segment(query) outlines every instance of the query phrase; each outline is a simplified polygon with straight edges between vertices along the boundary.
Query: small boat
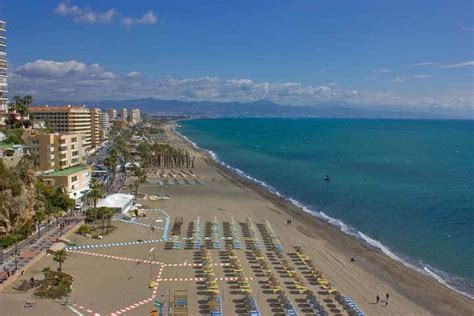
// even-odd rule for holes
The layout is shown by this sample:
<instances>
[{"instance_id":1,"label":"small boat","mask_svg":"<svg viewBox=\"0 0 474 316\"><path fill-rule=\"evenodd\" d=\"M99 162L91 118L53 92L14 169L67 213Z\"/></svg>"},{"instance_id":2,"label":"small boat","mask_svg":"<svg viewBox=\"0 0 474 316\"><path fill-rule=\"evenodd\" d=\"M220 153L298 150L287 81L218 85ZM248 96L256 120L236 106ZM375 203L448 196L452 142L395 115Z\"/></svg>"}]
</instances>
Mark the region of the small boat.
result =
<instances>
[{"instance_id":1,"label":"small boat","mask_svg":"<svg viewBox=\"0 0 474 316\"><path fill-rule=\"evenodd\" d=\"M329 175L326 175L324 179L326 181L330 181L330 179Z\"/></svg>"}]
</instances>

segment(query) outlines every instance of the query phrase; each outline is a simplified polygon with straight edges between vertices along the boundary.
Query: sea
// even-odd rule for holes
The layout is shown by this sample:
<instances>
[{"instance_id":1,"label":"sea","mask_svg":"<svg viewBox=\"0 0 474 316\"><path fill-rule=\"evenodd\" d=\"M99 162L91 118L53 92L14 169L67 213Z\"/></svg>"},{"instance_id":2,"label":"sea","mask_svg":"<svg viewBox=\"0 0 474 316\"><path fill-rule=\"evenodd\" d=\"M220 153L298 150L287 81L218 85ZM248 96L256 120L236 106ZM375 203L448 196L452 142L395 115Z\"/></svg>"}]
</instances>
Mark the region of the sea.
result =
<instances>
[{"instance_id":1,"label":"sea","mask_svg":"<svg viewBox=\"0 0 474 316\"><path fill-rule=\"evenodd\" d=\"M209 151L215 160L293 202L307 212L324 220L409 266L474 299L474 121L446 120L385 120L298 118L226 118L185 120L178 122L177 131L194 143L198 147ZM331 181L324 180L327 175Z\"/></svg>"}]
</instances>

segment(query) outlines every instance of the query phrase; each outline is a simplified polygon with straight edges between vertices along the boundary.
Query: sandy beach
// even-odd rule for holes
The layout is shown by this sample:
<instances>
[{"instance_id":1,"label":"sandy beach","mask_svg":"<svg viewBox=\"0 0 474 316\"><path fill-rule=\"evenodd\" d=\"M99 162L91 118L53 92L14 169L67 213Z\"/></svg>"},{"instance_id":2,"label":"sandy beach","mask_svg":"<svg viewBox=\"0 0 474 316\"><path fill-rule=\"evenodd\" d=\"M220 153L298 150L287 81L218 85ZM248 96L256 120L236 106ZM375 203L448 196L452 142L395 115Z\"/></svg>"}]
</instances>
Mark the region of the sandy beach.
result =
<instances>
[{"instance_id":1,"label":"sandy beach","mask_svg":"<svg viewBox=\"0 0 474 316\"><path fill-rule=\"evenodd\" d=\"M204 151L198 150L173 131L174 122L165 126L169 142L175 147L186 149L197 158L192 172L203 184L158 185L163 170L148 173L148 182L140 185L139 192L148 196L137 201L146 209L147 217L133 223L114 221L117 231L101 240L76 235L70 237L80 248L70 250L63 269L74 277L73 289L68 298L55 301L37 299L34 309L23 309L23 301L32 298L32 292L21 293L9 287L0 294L0 315L105 315L146 315L153 307L153 300L159 299L168 304L175 290L187 290L189 315L203 315L209 312L205 310L208 285L199 279L203 274L193 264L200 264L201 251L183 248L172 250L166 249L166 244L158 240L164 234L166 217L174 224L178 217L184 220L178 240L185 242L198 216L206 227L216 220L223 225L234 218L242 229L242 249L235 252L242 265L242 273L247 279L262 315L283 315L274 305L277 295L265 290L265 279L255 269L255 261L247 244L249 240L243 232L249 228L245 221L250 217L258 228L268 221L284 247L283 255L301 276L307 271L293 258L296 245L310 258L317 269L343 295L350 296L367 315L474 315L474 301L449 289L435 280L411 269L353 238L326 223L303 212L288 201L281 199L262 187L239 176L217 163ZM219 294L223 301L223 315L247 315L238 311L243 295L235 290L235 281L229 280L228 255L223 248L210 251ZM334 299L333 295L319 294L318 289L304 279L305 288L315 291L331 315L348 315ZM22 275L14 286L31 277L42 278L41 269L46 266L57 267L50 256L45 256ZM291 279L278 272L280 283L302 315L310 315L300 303L302 293L291 294ZM281 268L271 251L264 249L265 257L275 272ZM163 201L149 200L150 196L165 193L171 198ZM387 291L391 294L388 304L384 302ZM134 177L128 177L125 187L134 181ZM383 302L375 304L377 294ZM156 225L156 231L150 231L150 225ZM150 243L141 243L136 240L149 240ZM150 279L157 283L149 287Z\"/></svg>"}]
</instances>

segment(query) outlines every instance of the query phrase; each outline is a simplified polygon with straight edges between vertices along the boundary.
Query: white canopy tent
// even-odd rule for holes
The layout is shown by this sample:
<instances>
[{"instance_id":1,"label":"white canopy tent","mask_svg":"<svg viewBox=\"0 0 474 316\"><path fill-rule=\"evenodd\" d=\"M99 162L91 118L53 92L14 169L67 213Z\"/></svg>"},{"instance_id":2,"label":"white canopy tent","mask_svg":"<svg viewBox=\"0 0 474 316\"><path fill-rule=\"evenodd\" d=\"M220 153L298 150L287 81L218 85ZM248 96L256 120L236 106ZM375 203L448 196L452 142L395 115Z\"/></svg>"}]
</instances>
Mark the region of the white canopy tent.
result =
<instances>
[{"instance_id":1,"label":"white canopy tent","mask_svg":"<svg viewBox=\"0 0 474 316\"><path fill-rule=\"evenodd\" d=\"M123 213L126 212L132 208L134 196L129 194L117 193L108 196L98 202L97 207L107 207L113 209L114 209L114 211Z\"/></svg>"}]
</instances>

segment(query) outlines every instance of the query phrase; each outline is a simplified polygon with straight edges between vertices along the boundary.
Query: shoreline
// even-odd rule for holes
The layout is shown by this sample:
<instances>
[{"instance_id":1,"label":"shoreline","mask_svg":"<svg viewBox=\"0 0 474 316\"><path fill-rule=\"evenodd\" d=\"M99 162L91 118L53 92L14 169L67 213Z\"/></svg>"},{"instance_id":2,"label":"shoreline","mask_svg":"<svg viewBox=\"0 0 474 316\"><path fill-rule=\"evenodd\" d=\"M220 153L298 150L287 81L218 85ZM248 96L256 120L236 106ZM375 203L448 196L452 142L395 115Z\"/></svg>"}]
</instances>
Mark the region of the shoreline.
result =
<instances>
[{"instance_id":1,"label":"shoreline","mask_svg":"<svg viewBox=\"0 0 474 316\"><path fill-rule=\"evenodd\" d=\"M216 153L210 150L199 147L196 143L175 129L179 121L174 121L172 131L187 142L195 149L208 155L216 165L231 173L231 176L235 176L241 178L245 183L254 185L273 194L277 197L287 201L294 207L299 208L299 210L323 222L336 228L345 234L353 238L367 246L379 251L394 260L415 271L431 278L448 288L470 299L474 300L474 294L468 293L450 284L441 276L439 272L447 275L450 277L465 280L467 279L436 269L425 263L416 265L415 260L393 252L389 247L377 240L370 237L362 232L338 219L329 216L322 211L312 210L299 201L285 195L281 193L274 187L265 182L255 178L249 175L244 171L230 165L219 159Z\"/></svg>"},{"instance_id":2,"label":"shoreline","mask_svg":"<svg viewBox=\"0 0 474 316\"><path fill-rule=\"evenodd\" d=\"M304 227L299 228L300 233L313 238L322 238L343 253L351 253L358 257L363 256L368 259L364 267L366 271L383 279L387 280L387 272L399 276L403 281L398 282L388 275L388 283L402 293L407 299L412 300L414 293L417 298L416 303L420 304L423 308L435 314L440 312L433 307L433 300L445 300L444 304L453 305L464 305L459 301L464 301L468 304L466 310L457 312L452 314L469 314L474 312L468 307L473 305L474 300L469 294L452 287L433 271L427 271L410 264L388 250L393 256L389 255L381 249L383 245L375 240L373 242L381 244L380 248L354 233L344 231L343 222L332 218L323 213L318 213L308 209L297 201L286 197L269 185L248 175L243 171L228 165L222 161L211 151L201 148L191 140L176 130L178 121L170 121L170 131L188 145L205 156L205 162L216 169L223 177L237 185L244 186L256 192L262 197L283 209L288 215L300 223L304 223ZM343 225L335 225L334 221ZM456 300L461 304L455 304Z\"/></svg>"}]
</instances>

